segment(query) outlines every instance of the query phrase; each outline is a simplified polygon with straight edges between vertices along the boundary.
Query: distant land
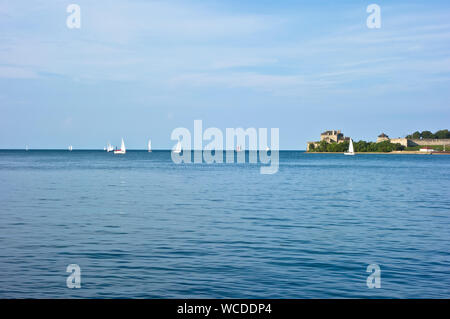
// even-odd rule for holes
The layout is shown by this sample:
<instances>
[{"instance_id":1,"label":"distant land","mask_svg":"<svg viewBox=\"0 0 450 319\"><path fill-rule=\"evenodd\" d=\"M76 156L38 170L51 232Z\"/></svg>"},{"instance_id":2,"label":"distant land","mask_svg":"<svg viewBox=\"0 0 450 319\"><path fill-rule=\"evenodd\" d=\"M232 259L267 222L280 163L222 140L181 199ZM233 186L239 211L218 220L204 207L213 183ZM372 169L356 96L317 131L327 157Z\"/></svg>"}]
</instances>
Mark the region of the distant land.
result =
<instances>
[{"instance_id":1,"label":"distant land","mask_svg":"<svg viewBox=\"0 0 450 319\"><path fill-rule=\"evenodd\" d=\"M448 129L436 131L434 134L430 131L417 131L402 138L391 138L383 132L377 137L376 142L358 141L353 141L355 153L377 153L410 154L450 154L450 133ZM340 130L328 130L320 134L320 141L307 142L307 152L312 153L342 153L347 151L349 146L350 138L345 136Z\"/></svg>"}]
</instances>

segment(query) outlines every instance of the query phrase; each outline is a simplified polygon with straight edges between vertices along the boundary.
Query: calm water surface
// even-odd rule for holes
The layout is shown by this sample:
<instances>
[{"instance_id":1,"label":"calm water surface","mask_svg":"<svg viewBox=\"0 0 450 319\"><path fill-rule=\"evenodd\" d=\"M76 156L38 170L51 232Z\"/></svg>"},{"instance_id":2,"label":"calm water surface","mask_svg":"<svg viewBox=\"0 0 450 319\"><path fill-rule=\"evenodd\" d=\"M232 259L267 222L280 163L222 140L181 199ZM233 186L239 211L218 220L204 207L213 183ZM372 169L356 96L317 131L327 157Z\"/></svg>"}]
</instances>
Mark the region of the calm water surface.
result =
<instances>
[{"instance_id":1,"label":"calm water surface","mask_svg":"<svg viewBox=\"0 0 450 319\"><path fill-rule=\"evenodd\" d=\"M280 171L274 175L260 175L258 164L173 164L167 151L130 151L123 157L100 151L0 151L0 298L120 297L143 298L290 298L417 297L450 298L450 156L398 155L361 155L346 157L340 154L307 154L300 152L280 152ZM381 289L368 289L366 267L373 262L381 267ZM81 268L81 289L67 289L67 264L78 264Z\"/></svg>"}]
</instances>

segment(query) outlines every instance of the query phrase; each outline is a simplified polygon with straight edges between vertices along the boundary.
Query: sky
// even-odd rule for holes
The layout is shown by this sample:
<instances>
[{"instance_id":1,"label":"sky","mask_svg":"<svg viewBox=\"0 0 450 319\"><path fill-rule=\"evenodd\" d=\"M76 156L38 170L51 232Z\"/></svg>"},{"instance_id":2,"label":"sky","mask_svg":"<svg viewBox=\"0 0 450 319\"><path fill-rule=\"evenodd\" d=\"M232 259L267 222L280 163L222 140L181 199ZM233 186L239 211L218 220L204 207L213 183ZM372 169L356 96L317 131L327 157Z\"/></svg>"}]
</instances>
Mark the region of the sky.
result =
<instances>
[{"instance_id":1,"label":"sky","mask_svg":"<svg viewBox=\"0 0 450 319\"><path fill-rule=\"evenodd\" d=\"M194 120L203 120L203 128L279 128L280 149L305 149L307 141L318 140L321 132L335 128L356 140L374 141L382 131L392 137L404 136L415 131L450 129L450 1L381 1L377 0L307 1L200 1L88 0L52 1L0 0L0 148L49 148L102 149L108 141L117 146L123 136L128 149L144 149L151 137L153 149L170 149L176 143L169 138L174 128L183 127L193 130ZM377 3L381 9L381 29L369 29L366 24L368 4ZM81 9L81 27L70 29L66 24L68 4L77 3Z\"/></svg>"}]
</instances>

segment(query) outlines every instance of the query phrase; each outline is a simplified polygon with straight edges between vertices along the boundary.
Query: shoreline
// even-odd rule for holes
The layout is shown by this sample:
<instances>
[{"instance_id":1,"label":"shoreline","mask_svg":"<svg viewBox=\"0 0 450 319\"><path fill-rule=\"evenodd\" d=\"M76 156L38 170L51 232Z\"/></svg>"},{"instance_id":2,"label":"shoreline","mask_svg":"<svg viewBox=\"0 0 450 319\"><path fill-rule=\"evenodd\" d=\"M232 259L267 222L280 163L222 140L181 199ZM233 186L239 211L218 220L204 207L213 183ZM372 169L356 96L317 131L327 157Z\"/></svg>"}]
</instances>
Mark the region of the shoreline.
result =
<instances>
[{"instance_id":1,"label":"shoreline","mask_svg":"<svg viewBox=\"0 0 450 319\"><path fill-rule=\"evenodd\" d=\"M404 155L450 155L450 152L429 152L431 153L416 151L394 151L390 152L355 152L355 154L388 154L393 155L397 154ZM304 152L307 154L343 154L343 152Z\"/></svg>"}]
</instances>

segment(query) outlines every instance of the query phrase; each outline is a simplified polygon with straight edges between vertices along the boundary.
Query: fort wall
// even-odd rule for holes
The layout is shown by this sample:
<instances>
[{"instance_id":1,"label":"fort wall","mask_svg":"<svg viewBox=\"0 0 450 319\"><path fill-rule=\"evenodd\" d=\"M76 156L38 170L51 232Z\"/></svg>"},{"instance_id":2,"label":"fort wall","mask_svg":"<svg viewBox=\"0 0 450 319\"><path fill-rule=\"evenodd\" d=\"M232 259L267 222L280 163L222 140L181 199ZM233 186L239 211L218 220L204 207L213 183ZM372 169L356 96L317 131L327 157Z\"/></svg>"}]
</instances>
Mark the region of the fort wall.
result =
<instances>
[{"instance_id":1,"label":"fort wall","mask_svg":"<svg viewBox=\"0 0 450 319\"><path fill-rule=\"evenodd\" d=\"M419 146L426 145L450 145L450 139L408 139L409 143L411 143L407 146L414 146L421 145Z\"/></svg>"}]
</instances>

